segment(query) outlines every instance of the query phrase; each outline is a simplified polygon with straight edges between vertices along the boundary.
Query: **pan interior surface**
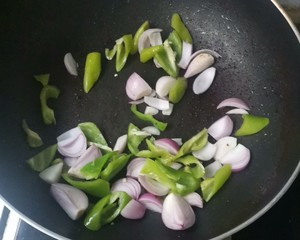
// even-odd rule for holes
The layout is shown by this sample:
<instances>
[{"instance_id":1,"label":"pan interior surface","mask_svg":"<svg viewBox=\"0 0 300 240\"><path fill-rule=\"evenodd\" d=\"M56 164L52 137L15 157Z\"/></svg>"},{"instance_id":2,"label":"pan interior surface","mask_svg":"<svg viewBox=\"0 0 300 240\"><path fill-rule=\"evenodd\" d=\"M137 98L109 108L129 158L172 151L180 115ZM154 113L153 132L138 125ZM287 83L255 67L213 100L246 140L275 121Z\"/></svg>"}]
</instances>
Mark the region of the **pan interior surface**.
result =
<instances>
[{"instance_id":1,"label":"pan interior surface","mask_svg":"<svg viewBox=\"0 0 300 240\"><path fill-rule=\"evenodd\" d=\"M298 41L286 22L270 1L242 1L238 0L222 1L144 1L133 0L121 1L66 1L4 1L0 16L1 33L1 79L0 98L1 102L0 155L0 194L12 206L29 219L52 232L71 239L167 239L208 239L220 236L247 222L272 203L299 169L300 115L300 53ZM115 76L114 62L104 61L101 77L89 94L83 93L82 82L86 53L99 50L104 56L104 49L113 47L116 39L126 34L133 34L146 19L151 27L163 28L163 39L171 32L170 18L175 11L179 13L193 36L195 50L208 48L216 51L223 57L214 63L218 73L211 88L203 95L193 95L191 82L185 97L175 108L171 117L160 117L170 125L161 136L189 138L224 115L225 110L216 110L217 104L226 98L237 97L245 100L250 106L253 114L269 117L270 125L261 133L237 140L251 150L251 163L243 172L233 174L224 187L204 208L196 210L197 220L193 227L185 231L173 231L164 227L159 214L148 212L145 218L139 221L119 219L97 232L91 232L83 226L82 219L74 222L68 217L49 194L49 185L45 183L27 165L25 161L41 150L28 149L21 127L22 119L26 119L42 137L46 146L53 144L58 135L84 121L94 121L112 146L118 137L126 133L128 124L132 122L142 127L143 123L136 120L130 111L125 89L126 80L133 72L137 72L154 88L156 79L166 74L151 63L141 64L137 55L130 57L123 70ZM62 91L58 99L50 102L56 113L57 124L49 126L43 124L40 113L39 96L41 87L31 76L43 73L50 73L50 82ZM63 63L63 56L70 51L79 64L79 76L75 78L68 74ZM235 124L239 123L238 118L233 118Z\"/></svg>"}]
</instances>

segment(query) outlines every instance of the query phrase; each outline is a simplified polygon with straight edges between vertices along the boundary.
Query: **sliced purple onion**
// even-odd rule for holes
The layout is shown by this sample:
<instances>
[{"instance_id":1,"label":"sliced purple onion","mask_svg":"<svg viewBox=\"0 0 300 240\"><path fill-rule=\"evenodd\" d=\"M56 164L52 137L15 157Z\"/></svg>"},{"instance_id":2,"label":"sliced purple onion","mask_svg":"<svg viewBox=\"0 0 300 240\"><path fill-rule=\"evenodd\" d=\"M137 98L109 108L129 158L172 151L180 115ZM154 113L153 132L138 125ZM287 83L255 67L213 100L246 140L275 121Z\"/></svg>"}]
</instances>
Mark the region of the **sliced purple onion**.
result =
<instances>
[{"instance_id":1,"label":"sliced purple onion","mask_svg":"<svg viewBox=\"0 0 300 240\"><path fill-rule=\"evenodd\" d=\"M169 93L170 90L176 81L176 79L170 76L165 76L161 77L157 80L155 89L157 94L161 97L166 97Z\"/></svg>"},{"instance_id":2,"label":"sliced purple onion","mask_svg":"<svg viewBox=\"0 0 300 240\"><path fill-rule=\"evenodd\" d=\"M209 178L214 177L216 172L222 167L222 165L219 161L215 161L211 163L205 167L205 171L204 178Z\"/></svg>"},{"instance_id":3,"label":"sliced purple onion","mask_svg":"<svg viewBox=\"0 0 300 240\"><path fill-rule=\"evenodd\" d=\"M222 138L223 137L228 136L232 133L233 129L233 122L230 117L226 115L219 119L215 122L208 128L208 132L214 139L218 140Z\"/></svg>"},{"instance_id":4,"label":"sliced purple onion","mask_svg":"<svg viewBox=\"0 0 300 240\"><path fill-rule=\"evenodd\" d=\"M244 109L238 108L234 108L236 109L232 109L226 112L226 114L240 114L244 115L245 114L249 114L248 111L247 111Z\"/></svg>"},{"instance_id":5,"label":"sliced purple onion","mask_svg":"<svg viewBox=\"0 0 300 240\"><path fill-rule=\"evenodd\" d=\"M206 161L210 160L214 157L216 150L216 145L209 142L207 142L207 143L202 149L195 151L192 152L193 156L202 161Z\"/></svg>"},{"instance_id":6,"label":"sliced purple onion","mask_svg":"<svg viewBox=\"0 0 300 240\"><path fill-rule=\"evenodd\" d=\"M125 135L123 135L119 137L118 138L114 146L113 151L119 151L117 152L122 153L125 149L127 145L127 141L128 137L126 133Z\"/></svg>"},{"instance_id":7,"label":"sliced purple onion","mask_svg":"<svg viewBox=\"0 0 300 240\"><path fill-rule=\"evenodd\" d=\"M201 196L197 193L195 192L191 192L193 193L190 193L184 196L184 199L192 206L198 207L199 208L203 208L203 201Z\"/></svg>"},{"instance_id":8,"label":"sliced purple onion","mask_svg":"<svg viewBox=\"0 0 300 240\"><path fill-rule=\"evenodd\" d=\"M141 203L149 210L160 213L162 212L162 206L163 206L162 202L160 198L152 194L148 193L145 193L140 196L139 201Z\"/></svg>"},{"instance_id":9,"label":"sliced purple onion","mask_svg":"<svg viewBox=\"0 0 300 240\"><path fill-rule=\"evenodd\" d=\"M116 192L121 191L125 192L134 199L137 200L139 197L141 193L141 187L139 183L139 182L132 178L128 177L117 180L115 183L114 182L111 188L111 192Z\"/></svg>"},{"instance_id":10,"label":"sliced purple onion","mask_svg":"<svg viewBox=\"0 0 300 240\"><path fill-rule=\"evenodd\" d=\"M217 110L218 109L225 107L232 107L239 108L247 110L250 110L249 106L242 100L238 98L228 98L224 100L217 106Z\"/></svg>"},{"instance_id":11,"label":"sliced purple onion","mask_svg":"<svg viewBox=\"0 0 300 240\"><path fill-rule=\"evenodd\" d=\"M193 210L190 205L183 197L182 197L172 193L168 194L164 201L163 205L162 214L162 219L165 226L171 229L176 230L184 230L190 228L195 222L195 215Z\"/></svg>"},{"instance_id":12,"label":"sliced purple onion","mask_svg":"<svg viewBox=\"0 0 300 240\"><path fill-rule=\"evenodd\" d=\"M149 36L150 45L153 46L161 45L163 44L161 35L161 31L157 31L159 32L154 32L151 34Z\"/></svg>"},{"instance_id":13,"label":"sliced purple onion","mask_svg":"<svg viewBox=\"0 0 300 240\"><path fill-rule=\"evenodd\" d=\"M126 176L130 177L135 178L137 179L140 174L140 172L144 165L145 161L145 159L143 158L136 158L132 160L131 160L128 165L127 167L127 171Z\"/></svg>"},{"instance_id":14,"label":"sliced purple onion","mask_svg":"<svg viewBox=\"0 0 300 240\"><path fill-rule=\"evenodd\" d=\"M250 161L250 150L243 145L242 144L238 144L238 145L223 156L220 160L221 163L224 164L230 164L233 172L234 171L235 172L243 170L249 163Z\"/></svg>"},{"instance_id":15,"label":"sliced purple onion","mask_svg":"<svg viewBox=\"0 0 300 240\"><path fill-rule=\"evenodd\" d=\"M71 219L75 220L81 217L86 210L88 206L88 199L85 193L78 189L72 186L65 184L59 183L55 183L51 185L50 192L54 198L67 214Z\"/></svg>"},{"instance_id":16,"label":"sliced purple onion","mask_svg":"<svg viewBox=\"0 0 300 240\"><path fill-rule=\"evenodd\" d=\"M158 139L154 141L154 144L157 146L166 150L170 153L174 155L176 155L179 149L179 145L173 140L168 138L160 138L162 139Z\"/></svg>"},{"instance_id":17,"label":"sliced purple onion","mask_svg":"<svg viewBox=\"0 0 300 240\"><path fill-rule=\"evenodd\" d=\"M148 105L155 108L159 110L166 110L170 108L170 104L168 100L161 99L154 97L145 96L144 98L144 102Z\"/></svg>"},{"instance_id":18,"label":"sliced purple onion","mask_svg":"<svg viewBox=\"0 0 300 240\"><path fill-rule=\"evenodd\" d=\"M39 175L42 179L48 183L52 184L53 183L57 183L59 180L60 179L63 168L63 162L60 162L47 168L41 172L40 171Z\"/></svg>"},{"instance_id":19,"label":"sliced purple onion","mask_svg":"<svg viewBox=\"0 0 300 240\"><path fill-rule=\"evenodd\" d=\"M214 62L214 58L213 56L209 54L204 53L198 55L192 60L187 69L184 75L185 78L189 78L194 76L194 75L198 74L206 69L211 66Z\"/></svg>"},{"instance_id":20,"label":"sliced purple onion","mask_svg":"<svg viewBox=\"0 0 300 240\"><path fill-rule=\"evenodd\" d=\"M64 161L65 164L69 167L71 167L75 165L78 160L78 158L66 157L65 157L63 161Z\"/></svg>"},{"instance_id":21,"label":"sliced purple onion","mask_svg":"<svg viewBox=\"0 0 300 240\"><path fill-rule=\"evenodd\" d=\"M191 55L192 57L193 45L184 41L182 43L182 55L180 60L178 64L179 67L183 69L186 69L189 64L190 60Z\"/></svg>"},{"instance_id":22,"label":"sliced purple onion","mask_svg":"<svg viewBox=\"0 0 300 240\"><path fill-rule=\"evenodd\" d=\"M183 144L182 138L170 138L174 141L180 146Z\"/></svg>"},{"instance_id":23,"label":"sliced purple onion","mask_svg":"<svg viewBox=\"0 0 300 240\"><path fill-rule=\"evenodd\" d=\"M79 127L77 127L70 130L69 130L57 137L57 142L58 150L63 156L68 157L79 157L86 149L87 145L87 141L85 136Z\"/></svg>"},{"instance_id":24,"label":"sliced purple onion","mask_svg":"<svg viewBox=\"0 0 300 240\"><path fill-rule=\"evenodd\" d=\"M212 84L215 76L216 70L217 69L213 67L209 67L211 68L208 68L198 75L196 79L194 80L193 85L193 92L196 94L201 94L208 90Z\"/></svg>"},{"instance_id":25,"label":"sliced purple onion","mask_svg":"<svg viewBox=\"0 0 300 240\"><path fill-rule=\"evenodd\" d=\"M144 97L144 96L148 96L152 92L152 88L149 85L141 76L134 72L128 79L126 83L126 93L129 98L133 100L137 100Z\"/></svg>"},{"instance_id":26,"label":"sliced purple onion","mask_svg":"<svg viewBox=\"0 0 300 240\"><path fill-rule=\"evenodd\" d=\"M141 175L140 176L139 174L138 179L140 183L145 189L148 192L157 196L164 196L169 193L169 188L166 187L160 183L153 179L147 176Z\"/></svg>"},{"instance_id":27,"label":"sliced purple onion","mask_svg":"<svg viewBox=\"0 0 300 240\"><path fill-rule=\"evenodd\" d=\"M84 179L84 177L80 172L81 168L90 162L101 156L101 153L99 149L95 145L91 145L78 159L77 161L68 171L69 174L78 178Z\"/></svg>"},{"instance_id":28,"label":"sliced purple onion","mask_svg":"<svg viewBox=\"0 0 300 240\"><path fill-rule=\"evenodd\" d=\"M78 76L78 72L77 69L78 65L76 61L74 59L71 53L67 53L66 55L65 53L64 60L64 64L67 70L71 75Z\"/></svg>"},{"instance_id":29,"label":"sliced purple onion","mask_svg":"<svg viewBox=\"0 0 300 240\"><path fill-rule=\"evenodd\" d=\"M144 217L146 209L144 205L138 201L134 199L131 199L123 209L122 208L121 215L125 218L134 220L135 219L140 219Z\"/></svg>"},{"instance_id":30,"label":"sliced purple onion","mask_svg":"<svg viewBox=\"0 0 300 240\"><path fill-rule=\"evenodd\" d=\"M220 161L220 160L225 154L231 150L236 147L237 143L237 138L229 136L227 136L220 139L215 143L216 147L216 151L214 157L214 158L216 161Z\"/></svg>"}]
</instances>

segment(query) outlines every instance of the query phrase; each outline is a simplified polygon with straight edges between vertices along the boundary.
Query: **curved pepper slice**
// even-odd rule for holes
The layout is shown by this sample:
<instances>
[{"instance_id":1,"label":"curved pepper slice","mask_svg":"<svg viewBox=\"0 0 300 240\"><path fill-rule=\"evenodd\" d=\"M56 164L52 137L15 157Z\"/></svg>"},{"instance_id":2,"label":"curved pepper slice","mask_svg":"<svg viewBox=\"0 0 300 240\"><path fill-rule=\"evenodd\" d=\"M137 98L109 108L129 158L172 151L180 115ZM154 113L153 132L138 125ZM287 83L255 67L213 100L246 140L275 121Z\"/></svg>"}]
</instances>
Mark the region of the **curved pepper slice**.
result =
<instances>
[{"instance_id":1,"label":"curved pepper slice","mask_svg":"<svg viewBox=\"0 0 300 240\"><path fill-rule=\"evenodd\" d=\"M240 128L236 131L235 136L240 136L251 135L256 133L260 131L264 128L269 124L269 119L265 117L251 115L249 114L245 114L241 117L243 118L243 122Z\"/></svg>"},{"instance_id":2,"label":"curved pepper slice","mask_svg":"<svg viewBox=\"0 0 300 240\"><path fill-rule=\"evenodd\" d=\"M171 26L179 35L182 40L188 43L192 44L193 42L193 41L188 29L186 27L182 21L181 18L178 13L174 13L172 16L171 22Z\"/></svg>"},{"instance_id":3,"label":"curved pepper slice","mask_svg":"<svg viewBox=\"0 0 300 240\"><path fill-rule=\"evenodd\" d=\"M44 86L47 86L49 82L50 74L40 74L38 75L34 75L34 78Z\"/></svg>"},{"instance_id":4,"label":"curved pepper slice","mask_svg":"<svg viewBox=\"0 0 300 240\"><path fill-rule=\"evenodd\" d=\"M218 170L213 178L208 178L202 181L200 186L201 186L202 193L203 195L203 199L207 202L210 200L223 185L231 175L231 167L228 163L227 165L225 165Z\"/></svg>"},{"instance_id":5,"label":"curved pepper slice","mask_svg":"<svg viewBox=\"0 0 300 240\"><path fill-rule=\"evenodd\" d=\"M55 144L51 146L38 153L38 154L27 160L27 162L32 169L36 171L40 172L47 168L51 163L53 160L57 150L57 144Z\"/></svg>"},{"instance_id":6,"label":"curved pepper slice","mask_svg":"<svg viewBox=\"0 0 300 240\"><path fill-rule=\"evenodd\" d=\"M40 94L40 98L42 115L43 119L45 124L56 124L56 121L53 109L49 108L47 104L47 100L50 98L58 98L60 91L57 87L49 85L43 87Z\"/></svg>"},{"instance_id":7,"label":"curved pepper slice","mask_svg":"<svg viewBox=\"0 0 300 240\"><path fill-rule=\"evenodd\" d=\"M149 22L147 21L145 21L138 29L135 34L133 38L133 46L131 50L131 54L135 54L137 52L138 48L138 42L141 35L145 30L149 29Z\"/></svg>"},{"instance_id":8,"label":"curved pepper slice","mask_svg":"<svg viewBox=\"0 0 300 240\"><path fill-rule=\"evenodd\" d=\"M135 155L136 154L139 152L139 148L138 148L141 143L145 138L149 136L150 135L142 131L136 126L134 124L130 123L128 127L128 137L127 146L130 152Z\"/></svg>"},{"instance_id":9,"label":"curved pepper slice","mask_svg":"<svg viewBox=\"0 0 300 240\"><path fill-rule=\"evenodd\" d=\"M100 75L101 71L101 56L100 52L92 52L87 55L85 65L84 76L83 83L83 87L85 92L88 93L90 90L94 85L98 79Z\"/></svg>"},{"instance_id":10,"label":"curved pepper slice","mask_svg":"<svg viewBox=\"0 0 300 240\"><path fill-rule=\"evenodd\" d=\"M63 174L62 176L66 182L67 182L73 186L93 196L100 198L104 197L109 194L110 194L110 186L109 182L102 179L98 179L89 181L75 180L72 178L67 174Z\"/></svg>"},{"instance_id":11,"label":"curved pepper slice","mask_svg":"<svg viewBox=\"0 0 300 240\"><path fill-rule=\"evenodd\" d=\"M28 145L31 147L38 147L44 144L41 138L38 133L37 133L30 129L25 119L23 119L22 124L23 129L26 134L27 140Z\"/></svg>"},{"instance_id":12,"label":"curved pepper slice","mask_svg":"<svg viewBox=\"0 0 300 240\"><path fill-rule=\"evenodd\" d=\"M117 50L116 51L116 65L115 65L117 73L118 72L122 70L122 69L125 65L130 52L133 46L133 42L132 35L130 34L126 35L116 41Z\"/></svg>"},{"instance_id":13,"label":"curved pepper slice","mask_svg":"<svg viewBox=\"0 0 300 240\"><path fill-rule=\"evenodd\" d=\"M131 110L135 115L137 117L141 120L146 121L151 123L157 128L161 131L164 131L166 128L168 124L163 122L159 121L153 117L153 116L149 114L145 114L140 112L137 110L137 106L134 104L131 105Z\"/></svg>"},{"instance_id":14,"label":"curved pepper slice","mask_svg":"<svg viewBox=\"0 0 300 240\"><path fill-rule=\"evenodd\" d=\"M87 214L87 215L84 221L84 224L88 229L96 231L100 229L102 226L111 222L116 218L131 199L131 198L127 193L123 192L115 192L111 194L106 196L97 202L91 209Z\"/></svg>"},{"instance_id":15,"label":"curved pepper slice","mask_svg":"<svg viewBox=\"0 0 300 240\"><path fill-rule=\"evenodd\" d=\"M182 41L178 33L174 30L170 33L170 34L168 38L169 45L170 45L172 49L176 54L176 61L179 62L181 58L182 54Z\"/></svg>"},{"instance_id":16,"label":"curved pepper slice","mask_svg":"<svg viewBox=\"0 0 300 240\"><path fill-rule=\"evenodd\" d=\"M198 159L191 155L186 155L188 156L185 156L176 160L176 162L182 163L184 166L184 171L185 171L192 174L195 178L199 179L204 176L205 170L203 166L199 160Z\"/></svg>"}]
</instances>

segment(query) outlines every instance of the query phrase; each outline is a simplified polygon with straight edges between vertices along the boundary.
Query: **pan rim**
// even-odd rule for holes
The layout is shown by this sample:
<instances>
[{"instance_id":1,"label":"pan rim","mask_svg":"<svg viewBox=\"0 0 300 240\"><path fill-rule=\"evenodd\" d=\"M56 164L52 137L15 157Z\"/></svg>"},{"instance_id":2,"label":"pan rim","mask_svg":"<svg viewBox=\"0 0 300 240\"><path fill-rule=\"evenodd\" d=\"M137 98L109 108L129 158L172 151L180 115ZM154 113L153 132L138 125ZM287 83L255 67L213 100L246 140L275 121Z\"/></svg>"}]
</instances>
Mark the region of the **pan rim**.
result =
<instances>
[{"instance_id":1,"label":"pan rim","mask_svg":"<svg viewBox=\"0 0 300 240\"><path fill-rule=\"evenodd\" d=\"M280 190L272 200L253 216L244 222L240 224L234 228L218 236L210 239L213 240L220 240L229 237L234 234L248 226L257 220L269 210L281 199L291 186L299 174L300 172L300 158L297 166L288 180L281 190ZM70 238L65 237L43 226L31 219L27 216L18 210L13 206L0 194L0 198L4 203L5 206L11 211L15 212L20 218L22 220L36 229L47 235L56 239L70 240ZM285 19L293 31L299 43L300 43L300 33L296 26L286 12L279 3L275 0L271 0L271 1Z\"/></svg>"}]
</instances>

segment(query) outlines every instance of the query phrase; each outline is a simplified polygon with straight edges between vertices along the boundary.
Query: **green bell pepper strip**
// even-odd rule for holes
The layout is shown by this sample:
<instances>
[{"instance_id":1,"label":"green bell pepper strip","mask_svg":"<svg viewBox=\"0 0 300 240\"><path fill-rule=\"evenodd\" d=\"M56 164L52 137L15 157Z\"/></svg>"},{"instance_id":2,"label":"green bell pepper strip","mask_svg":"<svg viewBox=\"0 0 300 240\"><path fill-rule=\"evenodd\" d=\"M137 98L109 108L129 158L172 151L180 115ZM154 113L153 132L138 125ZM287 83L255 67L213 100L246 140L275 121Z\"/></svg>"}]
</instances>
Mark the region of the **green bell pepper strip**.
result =
<instances>
[{"instance_id":1,"label":"green bell pepper strip","mask_svg":"<svg viewBox=\"0 0 300 240\"><path fill-rule=\"evenodd\" d=\"M40 93L41 110L44 123L48 125L54 123L52 124L56 124L56 121L53 109L49 108L47 104L47 100L50 98L54 98L57 99L60 93L60 91L57 87L49 85L48 85L44 87L43 87Z\"/></svg>"},{"instance_id":2,"label":"green bell pepper strip","mask_svg":"<svg viewBox=\"0 0 300 240\"><path fill-rule=\"evenodd\" d=\"M171 26L179 35L182 40L188 43L193 44L193 41L191 35L185 25L182 21L181 18L178 13L174 13L172 16L171 21Z\"/></svg>"},{"instance_id":3,"label":"green bell pepper strip","mask_svg":"<svg viewBox=\"0 0 300 240\"><path fill-rule=\"evenodd\" d=\"M88 163L80 169L80 173L86 180L97 179L100 177L100 174L103 168L109 160L115 156L119 154L117 152L110 152Z\"/></svg>"},{"instance_id":4,"label":"green bell pepper strip","mask_svg":"<svg viewBox=\"0 0 300 240\"><path fill-rule=\"evenodd\" d=\"M83 82L83 86L85 93L88 93L94 85L98 79L100 75L101 71L101 53L99 52L92 52L87 55L85 65Z\"/></svg>"},{"instance_id":5,"label":"green bell pepper strip","mask_svg":"<svg viewBox=\"0 0 300 240\"><path fill-rule=\"evenodd\" d=\"M139 148L138 148L141 143L145 138L149 136L150 135L146 133L142 134L139 133L143 133L138 127L131 123L130 123L128 127L128 131L127 136L128 134L127 146L130 152L135 155L136 154L139 152Z\"/></svg>"},{"instance_id":6,"label":"green bell pepper strip","mask_svg":"<svg viewBox=\"0 0 300 240\"><path fill-rule=\"evenodd\" d=\"M249 114L245 114L241 117L243 118L243 122L240 128L236 131L235 136L240 136L251 135L257 133L267 126L269 123L269 119L265 117L251 115Z\"/></svg>"},{"instance_id":7,"label":"green bell pepper strip","mask_svg":"<svg viewBox=\"0 0 300 240\"><path fill-rule=\"evenodd\" d=\"M131 50L131 54L135 54L138 50L138 42L141 35L145 30L149 29L149 22L147 21L145 21L138 29L135 34L133 38L133 46Z\"/></svg>"},{"instance_id":8,"label":"green bell pepper strip","mask_svg":"<svg viewBox=\"0 0 300 240\"><path fill-rule=\"evenodd\" d=\"M194 175L187 172L180 170L176 170L159 162L160 161L154 161L150 159L146 159L144 166L141 170L141 174L148 176L159 182L163 185L167 187L174 193L183 196L189 193L193 192L199 188L200 181L192 176Z\"/></svg>"},{"instance_id":9,"label":"green bell pepper strip","mask_svg":"<svg viewBox=\"0 0 300 240\"><path fill-rule=\"evenodd\" d=\"M43 85L43 87L47 86L49 82L50 74L41 74L39 75L34 75L33 77L39 82Z\"/></svg>"},{"instance_id":10,"label":"green bell pepper strip","mask_svg":"<svg viewBox=\"0 0 300 240\"><path fill-rule=\"evenodd\" d=\"M151 123L157 128L161 131L164 131L166 128L168 124L163 122L159 121L153 117L153 116L149 114L145 114L140 112L137 110L137 106L134 104L131 105L131 110L134 114L137 117L141 120L146 121Z\"/></svg>"},{"instance_id":11,"label":"green bell pepper strip","mask_svg":"<svg viewBox=\"0 0 300 240\"><path fill-rule=\"evenodd\" d=\"M205 168L204 167L198 159L191 155L187 155L183 157L176 160L176 162L182 163L184 166L184 171L185 171L192 174L195 178L199 179L203 177L205 172Z\"/></svg>"},{"instance_id":12,"label":"green bell pepper strip","mask_svg":"<svg viewBox=\"0 0 300 240\"><path fill-rule=\"evenodd\" d=\"M26 139L29 146L35 148L35 147L39 147L43 145L43 142L41 138L38 133L37 133L30 129L25 119L23 119L22 122L22 127L26 135Z\"/></svg>"},{"instance_id":13,"label":"green bell pepper strip","mask_svg":"<svg viewBox=\"0 0 300 240\"><path fill-rule=\"evenodd\" d=\"M115 192L111 194L106 196L98 201L90 210L87 214L87 215L84 221L84 225L89 229L95 231L99 230L102 226L111 222L119 215L122 210L128 203L131 199L131 198L127 193L123 192Z\"/></svg>"},{"instance_id":14,"label":"green bell pepper strip","mask_svg":"<svg viewBox=\"0 0 300 240\"><path fill-rule=\"evenodd\" d=\"M218 170L213 178L207 178L200 183L202 184L200 184L203 196L203 199L207 202L210 200L229 178L231 174L231 167L228 163L228 165L225 164Z\"/></svg>"},{"instance_id":15,"label":"green bell pepper strip","mask_svg":"<svg viewBox=\"0 0 300 240\"><path fill-rule=\"evenodd\" d=\"M143 64L144 63L148 61L153 58L154 58L154 57L158 51L161 51L164 46L162 45L158 45L156 46L152 46L148 48L143 49L140 54L140 60Z\"/></svg>"},{"instance_id":16,"label":"green bell pepper strip","mask_svg":"<svg viewBox=\"0 0 300 240\"><path fill-rule=\"evenodd\" d=\"M120 72L125 65L130 52L133 46L133 42L132 35L130 34L126 35L125 34L122 38L117 40L116 43L116 65L115 65L117 73L118 72Z\"/></svg>"},{"instance_id":17,"label":"green bell pepper strip","mask_svg":"<svg viewBox=\"0 0 300 240\"><path fill-rule=\"evenodd\" d=\"M40 172L47 168L51 163L52 162L57 151L57 144L55 144L51 146L38 153L38 154L27 160L27 162L32 169L36 171Z\"/></svg>"},{"instance_id":18,"label":"green bell pepper strip","mask_svg":"<svg viewBox=\"0 0 300 240\"><path fill-rule=\"evenodd\" d=\"M175 55L171 47L167 45L164 45L164 47L159 49L155 55L154 58L160 65L163 68L166 73L173 77L177 77L179 72L179 69L176 63Z\"/></svg>"},{"instance_id":19,"label":"green bell pepper strip","mask_svg":"<svg viewBox=\"0 0 300 240\"><path fill-rule=\"evenodd\" d=\"M171 154L166 150L162 148L156 146L148 139L146 139L146 143L148 148L148 150L143 150L137 153L136 156L139 157L156 159L163 163L167 165L174 161L175 157L175 156Z\"/></svg>"},{"instance_id":20,"label":"green bell pepper strip","mask_svg":"<svg viewBox=\"0 0 300 240\"><path fill-rule=\"evenodd\" d=\"M110 50L107 48L105 48L105 55L107 59L108 60L112 60L114 57L116 53L117 49L117 45L113 45L115 46Z\"/></svg>"},{"instance_id":21,"label":"green bell pepper strip","mask_svg":"<svg viewBox=\"0 0 300 240\"><path fill-rule=\"evenodd\" d=\"M72 178L67 174L63 174L62 176L65 181L71 185L95 197L100 198L104 197L110 194L110 184L109 182L102 179L98 179L89 181L75 180Z\"/></svg>"},{"instance_id":22,"label":"green bell pepper strip","mask_svg":"<svg viewBox=\"0 0 300 240\"><path fill-rule=\"evenodd\" d=\"M179 62L181 58L182 54L182 41L178 33L174 30L169 34L168 40L169 44L172 49L176 54L176 62Z\"/></svg>"},{"instance_id":23,"label":"green bell pepper strip","mask_svg":"<svg viewBox=\"0 0 300 240\"><path fill-rule=\"evenodd\" d=\"M109 161L107 165L101 173L100 175L102 179L109 181L121 171L127 164L131 156L131 154L121 154L119 155L113 155L111 159Z\"/></svg>"},{"instance_id":24,"label":"green bell pepper strip","mask_svg":"<svg viewBox=\"0 0 300 240\"><path fill-rule=\"evenodd\" d=\"M99 144L104 146L108 146L107 142L104 137L102 133L95 123L91 122L85 122L78 124L78 125L84 134L87 139L88 142Z\"/></svg>"},{"instance_id":25,"label":"green bell pepper strip","mask_svg":"<svg viewBox=\"0 0 300 240\"><path fill-rule=\"evenodd\" d=\"M176 158L178 158L187 154L191 153L192 151L196 151L201 149L206 145L208 140L208 136L207 129L204 128L204 129L187 141L182 145L176 155Z\"/></svg>"},{"instance_id":26,"label":"green bell pepper strip","mask_svg":"<svg viewBox=\"0 0 300 240\"><path fill-rule=\"evenodd\" d=\"M179 102L183 97L186 91L188 85L187 80L187 79L182 77L178 77L175 82L171 88L169 92L169 101L175 104Z\"/></svg>"}]
</instances>

